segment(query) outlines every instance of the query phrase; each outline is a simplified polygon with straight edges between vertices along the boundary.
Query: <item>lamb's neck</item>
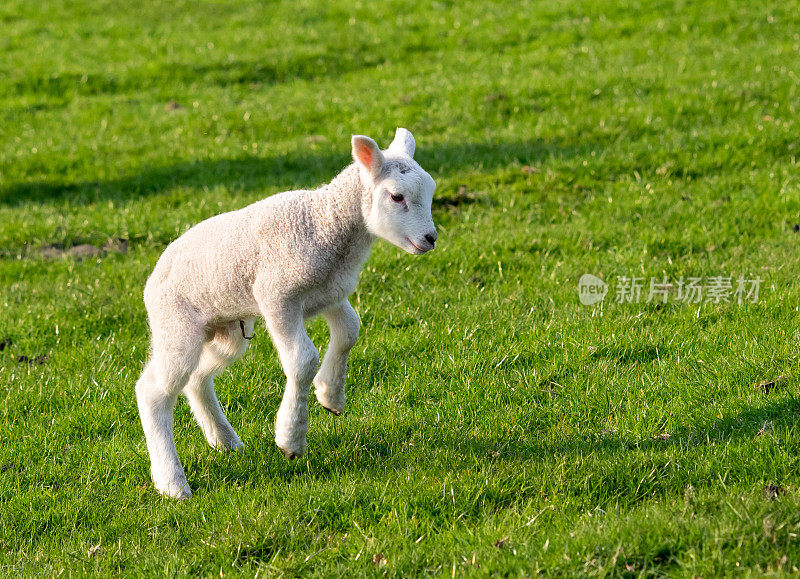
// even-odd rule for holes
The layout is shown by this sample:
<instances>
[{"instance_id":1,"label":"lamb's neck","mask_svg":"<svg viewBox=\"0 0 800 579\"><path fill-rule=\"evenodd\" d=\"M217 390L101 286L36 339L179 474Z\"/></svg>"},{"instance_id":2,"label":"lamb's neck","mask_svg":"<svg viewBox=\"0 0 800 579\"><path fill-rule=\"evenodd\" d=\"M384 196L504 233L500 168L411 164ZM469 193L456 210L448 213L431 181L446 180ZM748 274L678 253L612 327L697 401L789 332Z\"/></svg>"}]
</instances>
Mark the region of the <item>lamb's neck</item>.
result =
<instances>
[{"instance_id":1,"label":"lamb's neck","mask_svg":"<svg viewBox=\"0 0 800 579\"><path fill-rule=\"evenodd\" d=\"M332 242L339 244L351 246L363 246L366 250L372 245L373 237L368 230L364 219L363 208L364 187L361 182L357 166L353 164L346 168L329 183L318 190L316 197L320 217L325 223L324 230L328 233Z\"/></svg>"}]
</instances>

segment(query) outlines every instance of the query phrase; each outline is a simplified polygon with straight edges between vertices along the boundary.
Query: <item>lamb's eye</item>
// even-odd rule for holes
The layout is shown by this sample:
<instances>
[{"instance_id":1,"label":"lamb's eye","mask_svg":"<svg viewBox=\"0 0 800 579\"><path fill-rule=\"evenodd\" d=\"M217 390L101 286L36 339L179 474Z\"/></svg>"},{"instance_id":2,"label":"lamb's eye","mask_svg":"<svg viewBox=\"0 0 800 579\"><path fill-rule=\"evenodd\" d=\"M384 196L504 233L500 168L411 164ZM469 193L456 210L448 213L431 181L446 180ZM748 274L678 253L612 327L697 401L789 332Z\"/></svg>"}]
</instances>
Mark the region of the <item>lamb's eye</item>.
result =
<instances>
[{"instance_id":1,"label":"lamb's eye","mask_svg":"<svg viewBox=\"0 0 800 579\"><path fill-rule=\"evenodd\" d=\"M401 194L397 193L393 193L392 195L391 193L391 199L395 202L399 203L403 202L404 198L405 197Z\"/></svg>"}]
</instances>

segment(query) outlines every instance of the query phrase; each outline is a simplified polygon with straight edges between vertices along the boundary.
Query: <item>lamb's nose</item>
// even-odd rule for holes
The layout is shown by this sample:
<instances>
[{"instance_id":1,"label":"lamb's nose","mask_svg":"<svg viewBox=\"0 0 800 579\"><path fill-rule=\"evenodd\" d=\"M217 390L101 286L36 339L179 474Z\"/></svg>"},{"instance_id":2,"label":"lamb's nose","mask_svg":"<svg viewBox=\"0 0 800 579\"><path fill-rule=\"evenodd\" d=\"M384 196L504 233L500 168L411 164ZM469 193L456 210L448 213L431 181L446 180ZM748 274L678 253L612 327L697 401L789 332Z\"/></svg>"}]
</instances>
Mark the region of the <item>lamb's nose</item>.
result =
<instances>
[{"instance_id":1,"label":"lamb's nose","mask_svg":"<svg viewBox=\"0 0 800 579\"><path fill-rule=\"evenodd\" d=\"M434 233L425 235L425 238L428 243L433 246L434 245L437 238L437 235L435 231Z\"/></svg>"}]
</instances>

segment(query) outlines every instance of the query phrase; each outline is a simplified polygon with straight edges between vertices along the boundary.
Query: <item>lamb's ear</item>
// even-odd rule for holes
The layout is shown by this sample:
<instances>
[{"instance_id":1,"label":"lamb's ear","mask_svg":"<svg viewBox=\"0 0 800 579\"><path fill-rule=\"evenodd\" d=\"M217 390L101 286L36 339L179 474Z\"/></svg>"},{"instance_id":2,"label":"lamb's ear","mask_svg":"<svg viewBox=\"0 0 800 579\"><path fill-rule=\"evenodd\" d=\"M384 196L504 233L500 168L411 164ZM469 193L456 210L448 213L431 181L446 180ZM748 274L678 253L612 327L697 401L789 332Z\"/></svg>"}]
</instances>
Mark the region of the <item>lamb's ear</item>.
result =
<instances>
[{"instance_id":1,"label":"lamb's ear","mask_svg":"<svg viewBox=\"0 0 800 579\"><path fill-rule=\"evenodd\" d=\"M354 135L351 140L352 146L352 155L355 162L359 165L362 175L368 177L372 180L378 177L383 167L384 161L383 155L375 141L369 137L360 135Z\"/></svg>"},{"instance_id":2,"label":"lamb's ear","mask_svg":"<svg viewBox=\"0 0 800 579\"><path fill-rule=\"evenodd\" d=\"M404 128L398 128L394 139L388 149L404 153L413 158L415 150L415 140L411 132Z\"/></svg>"}]
</instances>

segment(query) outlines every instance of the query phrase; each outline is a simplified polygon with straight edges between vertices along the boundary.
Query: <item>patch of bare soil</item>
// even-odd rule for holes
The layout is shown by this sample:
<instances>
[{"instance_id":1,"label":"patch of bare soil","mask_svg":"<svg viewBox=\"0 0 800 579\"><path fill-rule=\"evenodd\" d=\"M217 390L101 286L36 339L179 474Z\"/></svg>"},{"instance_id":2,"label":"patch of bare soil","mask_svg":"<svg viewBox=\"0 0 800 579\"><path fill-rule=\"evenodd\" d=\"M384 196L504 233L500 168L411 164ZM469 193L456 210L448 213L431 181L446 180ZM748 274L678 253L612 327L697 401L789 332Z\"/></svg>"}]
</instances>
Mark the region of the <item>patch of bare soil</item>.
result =
<instances>
[{"instance_id":1,"label":"patch of bare soil","mask_svg":"<svg viewBox=\"0 0 800 579\"><path fill-rule=\"evenodd\" d=\"M49 244L41 247L38 252L44 259L53 260L68 256L73 258L78 261L94 258L98 258L111 253L123 254L127 252L129 245L129 240L121 238L112 238L100 247L89 244L82 244L66 247L62 244Z\"/></svg>"}]
</instances>

